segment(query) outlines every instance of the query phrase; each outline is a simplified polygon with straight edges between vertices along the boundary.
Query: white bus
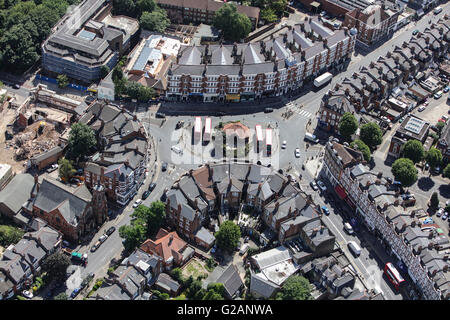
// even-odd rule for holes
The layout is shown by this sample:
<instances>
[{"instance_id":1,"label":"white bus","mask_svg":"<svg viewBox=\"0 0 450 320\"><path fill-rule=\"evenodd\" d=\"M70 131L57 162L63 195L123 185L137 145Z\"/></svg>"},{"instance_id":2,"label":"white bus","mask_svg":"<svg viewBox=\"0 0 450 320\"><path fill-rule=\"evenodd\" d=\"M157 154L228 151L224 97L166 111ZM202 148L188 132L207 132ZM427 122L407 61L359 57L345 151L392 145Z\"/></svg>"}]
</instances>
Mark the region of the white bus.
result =
<instances>
[{"instance_id":1,"label":"white bus","mask_svg":"<svg viewBox=\"0 0 450 320\"><path fill-rule=\"evenodd\" d=\"M206 143L210 141L211 140L212 122L211 118L209 117L208 116L205 120L205 130L203 136L203 141Z\"/></svg>"},{"instance_id":2,"label":"white bus","mask_svg":"<svg viewBox=\"0 0 450 320\"><path fill-rule=\"evenodd\" d=\"M314 82L315 87L319 88L320 87L324 85L330 81L332 81L331 80L333 76L331 73L327 72L326 72L315 79Z\"/></svg>"},{"instance_id":3,"label":"white bus","mask_svg":"<svg viewBox=\"0 0 450 320\"><path fill-rule=\"evenodd\" d=\"M194 135L194 140L196 141L200 140L201 135L202 131L202 122L201 117L195 117Z\"/></svg>"},{"instance_id":4,"label":"white bus","mask_svg":"<svg viewBox=\"0 0 450 320\"><path fill-rule=\"evenodd\" d=\"M259 153L260 149L261 145L262 146L264 138L263 136L262 129L261 125L256 125L255 128L256 133L257 147L257 153Z\"/></svg>"}]
</instances>

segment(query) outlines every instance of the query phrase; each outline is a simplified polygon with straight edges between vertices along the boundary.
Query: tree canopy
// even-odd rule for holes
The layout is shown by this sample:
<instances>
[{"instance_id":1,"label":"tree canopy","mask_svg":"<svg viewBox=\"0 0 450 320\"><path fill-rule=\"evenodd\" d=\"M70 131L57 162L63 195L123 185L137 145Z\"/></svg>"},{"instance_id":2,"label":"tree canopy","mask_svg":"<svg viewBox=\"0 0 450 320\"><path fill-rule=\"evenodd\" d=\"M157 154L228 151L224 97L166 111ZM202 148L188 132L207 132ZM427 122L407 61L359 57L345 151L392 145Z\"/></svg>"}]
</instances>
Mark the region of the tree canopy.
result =
<instances>
[{"instance_id":1,"label":"tree canopy","mask_svg":"<svg viewBox=\"0 0 450 320\"><path fill-rule=\"evenodd\" d=\"M241 235L240 228L232 221L228 220L221 224L218 232L215 235L217 247L230 252L234 250L238 246Z\"/></svg>"},{"instance_id":2,"label":"tree canopy","mask_svg":"<svg viewBox=\"0 0 450 320\"><path fill-rule=\"evenodd\" d=\"M411 159L403 158L399 158L393 163L392 168L392 172L396 180L401 182L403 186L410 186L416 182L417 178L418 171Z\"/></svg>"},{"instance_id":3,"label":"tree canopy","mask_svg":"<svg viewBox=\"0 0 450 320\"><path fill-rule=\"evenodd\" d=\"M443 172L443 176L447 178L450 178L450 164L448 164L445 168Z\"/></svg>"},{"instance_id":4,"label":"tree canopy","mask_svg":"<svg viewBox=\"0 0 450 320\"><path fill-rule=\"evenodd\" d=\"M223 37L227 40L235 41L239 41L244 38L250 33L251 29L251 21L246 15L238 13L236 5L230 3L226 3L216 12L213 21L213 25L218 29L222 30Z\"/></svg>"},{"instance_id":5,"label":"tree canopy","mask_svg":"<svg viewBox=\"0 0 450 320\"><path fill-rule=\"evenodd\" d=\"M63 88L67 87L69 83L69 79L68 79L67 75L63 74L61 74L57 76L57 83L59 88Z\"/></svg>"},{"instance_id":6,"label":"tree canopy","mask_svg":"<svg viewBox=\"0 0 450 320\"><path fill-rule=\"evenodd\" d=\"M292 275L286 280L281 289L276 296L276 300L312 300L311 293L311 286L308 280L301 276L296 275Z\"/></svg>"},{"instance_id":7,"label":"tree canopy","mask_svg":"<svg viewBox=\"0 0 450 320\"><path fill-rule=\"evenodd\" d=\"M429 164L432 169L437 167L441 165L442 163L443 157L441 151L438 149L433 147L426 153L425 158L426 160Z\"/></svg>"},{"instance_id":8,"label":"tree canopy","mask_svg":"<svg viewBox=\"0 0 450 320\"><path fill-rule=\"evenodd\" d=\"M12 244L15 244L20 241L20 240L23 236L25 232L20 229L12 226L6 225L0 225L0 245L4 247L7 247Z\"/></svg>"},{"instance_id":9,"label":"tree canopy","mask_svg":"<svg viewBox=\"0 0 450 320\"><path fill-rule=\"evenodd\" d=\"M66 277L66 273L67 269L71 264L70 258L65 254L61 252L57 252L44 259L41 265L42 271L47 272L48 277L52 280L54 279L58 281L63 281Z\"/></svg>"},{"instance_id":10,"label":"tree canopy","mask_svg":"<svg viewBox=\"0 0 450 320\"><path fill-rule=\"evenodd\" d=\"M351 136L351 135L355 133L358 127L358 122L353 114L349 112L345 112L340 121L339 126L339 131L342 136L346 139L348 140Z\"/></svg>"},{"instance_id":11,"label":"tree canopy","mask_svg":"<svg viewBox=\"0 0 450 320\"><path fill-rule=\"evenodd\" d=\"M423 146L421 142L417 140L409 140L403 147L403 157L407 158L411 160L415 163L419 162L423 159L425 152Z\"/></svg>"},{"instance_id":12,"label":"tree canopy","mask_svg":"<svg viewBox=\"0 0 450 320\"><path fill-rule=\"evenodd\" d=\"M51 34L51 29L65 13L69 5L77 2L73 0L34 0L22 1L0 0L0 58L1 67L10 72L21 73L33 65L39 59L41 52L41 43Z\"/></svg>"},{"instance_id":13,"label":"tree canopy","mask_svg":"<svg viewBox=\"0 0 450 320\"><path fill-rule=\"evenodd\" d=\"M73 162L67 159L63 158L62 158L58 161L59 169L58 167L59 173L59 177L63 178L66 182L67 181L76 173L76 170L74 169L72 164Z\"/></svg>"},{"instance_id":14,"label":"tree canopy","mask_svg":"<svg viewBox=\"0 0 450 320\"><path fill-rule=\"evenodd\" d=\"M170 25L170 21L167 16L167 14L165 10L156 10L152 12L143 12L140 19L140 24L142 28L151 31L164 32L169 25Z\"/></svg>"},{"instance_id":15,"label":"tree canopy","mask_svg":"<svg viewBox=\"0 0 450 320\"><path fill-rule=\"evenodd\" d=\"M350 144L351 147L358 150L362 153L364 158L366 161L370 161L371 157L371 154L370 149L362 140L358 139L357 139Z\"/></svg>"},{"instance_id":16,"label":"tree canopy","mask_svg":"<svg viewBox=\"0 0 450 320\"><path fill-rule=\"evenodd\" d=\"M69 134L68 145L68 154L70 158L74 159L78 159L82 157L87 156L92 152L97 143L94 131L87 125L82 123L76 123L71 126L71 130Z\"/></svg>"},{"instance_id":17,"label":"tree canopy","mask_svg":"<svg viewBox=\"0 0 450 320\"><path fill-rule=\"evenodd\" d=\"M371 148L373 148L380 144L381 144L382 140L383 133L378 124L377 124L373 122L369 122L371 123L364 124L360 129L360 138L365 144Z\"/></svg>"}]
</instances>

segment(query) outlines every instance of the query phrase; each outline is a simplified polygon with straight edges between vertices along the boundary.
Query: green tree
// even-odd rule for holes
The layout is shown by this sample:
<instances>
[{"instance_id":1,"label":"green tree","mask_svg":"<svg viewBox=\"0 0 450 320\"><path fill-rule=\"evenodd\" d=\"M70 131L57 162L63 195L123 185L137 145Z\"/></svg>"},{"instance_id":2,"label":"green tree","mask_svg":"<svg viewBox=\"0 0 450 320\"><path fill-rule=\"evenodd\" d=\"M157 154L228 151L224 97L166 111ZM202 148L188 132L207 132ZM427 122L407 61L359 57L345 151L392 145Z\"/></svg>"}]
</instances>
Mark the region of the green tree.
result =
<instances>
[{"instance_id":1,"label":"green tree","mask_svg":"<svg viewBox=\"0 0 450 320\"><path fill-rule=\"evenodd\" d=\"M223 223L220 227L218 232L215 235L217 246L218 247L224 250L231 252L236 248L239 242L241 235L240 228L232 221L228 220Z\"/></svg>"},{"instance_id":2,"label":"green tree","mask_svg":"<svg viewBox=\"0 0 450 320\"><path fill-rule=\"evenodd\" d=\"M445 168L443 172L443 177L450 178L450 164L448 164Z\"/></svg>"},{"instance_id":3,"label":"green tree","mask_svg":"<svg viewBox=\"0 0 450 320\"><path fill-rule=\"evenodd\" d=\"M349 112L345 112L340 121L339 126L339 131L342 136L347 140L349 140L351 136L351 135L355 133L358 127L358 122L356 118L353 114Z\"/></svg>"},{"instance_id":4,"label":"green tree","mask_svg":"<svg viewBox=\"0 0 450 320\"><path fill-rule=\"evenodd\" d=\"M438 130L438 132L437 130L439 136L441 135L442 131L445 126L445 123L441 121L439 121L436 125L436 126Z\"/></svg>"},{"instance_id":5,"label":"green tree","mask_svg":"<svg viewBox=\"0 0 450 320\"><path fill-rule=\"evenodd\" d=\"M114 14L117 15L124 15L136 18L138 14L138 9L135 1L133 0L113 0L113 6Z\"/></svg>"},{"instance_id":6,"label":"green tree","mask_svg":"<svg viewBox=\"0 0 450 320\"><path fill-rule=\"evenodd\" d=\"M178 296L174 298L172 299L174 300L186 300L186 296L183 294L182 294Z\"/></svg>"},{"instance_id":7,"label":"green tree","mask_svg":"<svg viewBox=\"0 0 450 320\"><path fill-rule=\"evenodd\" d=\"M360 129L360 138L365 144L371 148L373 148L380 144L382 142L382 138L383 134L382 131L378 125L379 124L377 124L373 122L369 122L371 123L364 124Z\"/></svg>"},{"instance_id":8,"label":"green tree","mask_svg":"<svg viewBox=\"0 0 450 320\"><path fill-rule=\"evenodd\" d=\"M430 199L430 207L435 208L437 208L439 205L439 199L438 194L437 192L433 192L433 193Z\"/></svg>"},{"instance_id":9,"label":"green tree","mask_svg":"<svg viewBox=\"0 0 450 320\"><path fill-rule=\"evenodd\" d=\"M141 14L144 12L152 12L156 10L157 8L156 2L153 0L138 0L137 2L137 6L140 13Z\"/></svg>"},{"instance_id":10,"label":"green tree","mask_svg":"<svg viewBox=\"0 0 450 320\"><path fill-rule=\"evenodd\" d=\"M417 140L409 140L403 147L403 157L412 160L414 164L415 163L419 162L423 159L425 152L423 146L421 142Z\"/></svg>"},{"instance_id":11,"label":"green tree","mask_svg":"<svg viewBox=\"0 0 450 320\"><path fill-rule=\"evenodd\" d=\"M171 271L171 276L177 281L181 283L185 282L184 281L182 273L182 271L178 266L177 268L173 268Z\"/></svg>"},{"instance_id":12,"label":"green tree","mask_svg":"<svg viewBox=\"0 0 450 320\"><path fill-rule=\"evenodd\" d=\"M146 232L145 228L143 224L137 223L139 224L124 225L119 228L119 236L123 239L123 243L125 250L129 252L133 250L142 244L146 239Z\"/></svg>"},{"instance_id":13,"label":"green tree","mask_svg":"<svg viewBox=\"0 0 450 320\"><path fill-rule=\"evenodd\" d=\"M54 300L68 300L68 297L66 293L63 292L59 294L54 297Z\"/></svg>"},{"instance_id":14,"label":"green tree","mask_svg":"<svg viewBox=\"0 0 450 320\"><path fill-rule=\"evenodd\" d=\"M47 272L50 281L53 280L59 281L63 281L66 277L66 273L67 269L71 264L70 258L65 254L61 252L57 252L44 259L41 265L43 272Z\"/></svg>"},{"instance_id":15,"label":"green tree","mask_svg":"<svg viewBox=\"0 0 450 320\"><path fill-rule=\"evenodd\" d=\"M68 86L69 82L69 81L68 77L65 74L61 74L57 76L57 83L59 88L64 88Z\"/></svg>"},{"instance_id":16,"label":"green tree","mask_svg":"<svg viewBox=\"0 0 450 320\"><path fill-rule=\"evenodd\" d=\"M76 123L71 126L71 129L69 134L68 145L68 155L73 159L79 159L83 157L88 156L93 150L96 145L96 139L94 131L87 125L82 123Z\"/></svg>"},{"instance_id":17,"label":"green tree","mask_svg":"<svg viewBox=\"0 0 450 320\"><path fill-rule=\"evenodd\" d=\"M59 177L66 181L70 181L69 180L73 175L75 175L76 171L73 167L72 163L73 162L69 160L64 158L62 158L58 161L59 169L58 167L59 173Z\"/></svg>"},{"instance_id":18,"label":"green tree","mask_svg":"<svg viewBox=\"0 0 450 320\"><path fill-rule=\"evenodd\" d=\"M358 139L357 139L350 144L350 147L358 150L362 153L364 158L366 161L370 161L371 157L371 154L370 149L362 140Z\"/></svg>"},{"instance_id":19,"label":"green tree","mask_svg":"<svg viewBox=\"0 0 450 320\"><path fill-rule=\"evenodd\" d=\"M271 1L270 6L270 8L272 8L277 16L282 16L288 4L288 0L274 0L276 1Z\"/></svg>"},{"instance_id":20,"label":"green tree","mask_svg":"<svg viewBox=\"0 0 450 320\"><path fill-rule=\"evenodd\" d=\"M286 280L281 289L276 296L276 300L312 300L311 293L311 286L308 280L301 276L296 275L292 275Z\"/></svg>"},{"instance_id":21,"label":"green tree","mask_svg":"<svg viewBox=\"0 0 450 320\"><path fill-rule=\"evenodd\" d=\"M215 14L213 21L213 25L218 29L222 30L223 35L226 40L239 41L247 36L251 30L251 22L249 18L245 15L238 13L236 5L229 3L225 3Z\"/></svg>"},{"instance_id":22,"label":"green tree","mask_svg":"<svg viewBox=\"0 0 450 320\"><path fill-rule=\"evenodd\" d=\"M410 186L416 182L417 178L418 171L411 159L403 158L398 158L393 164L391 169L394 176L396 180L401 182L403 186Z\"/></svg>"},{"instance_id":23,"label":"green tree","mask_svg":"<svg viewBox=\"0 0 450 320\"><path fill-rule=\"evenodd\" d=\"M442 154L439 149L433 147L426 153L425 158L426 160L430 166L431 169L433 169L441 165L442 163L443 158Z\"/></svg>"},{"instance_id":24,"label":"green tree","mask_svg":"<svg viewBox=\"0 0 450 320\"><path fill-rule=\"evenodd\" d=\"M12 244L15 244L20 241L24 234L24 231L15 227L7 225L0 225L0 245L4 247L7 247Z\"/></svg>"},{"instance_id":25,"label":"green tree","mask_svg":"<svg viewBox=\"0 0 450 320\"><path fill-rule=\"evenodd\" d=\"M164 32L169 25L170 25L170 21L167 16L167 14L165 10L156 10L158 11L148 12L143 12L140 21L141 28L151 31Z\"/></svg>"},{"instance_id":26,"label":"green tree","mask_svg":"<svg viewBox=\"0 0 450 320\"><path fill-rule=\"evenodd\" d=\"M104 79L109 73L110 72L110 68L106 65L102 65L100 68L100 75L101 79Z\"/></svg>"},{"instance_id":27,"label":"green tree","mask_svg":"<svg viewBox=\"0 0 450 320\"><path fill-rule=\"evenodd\" d=\"M268 23L275 22L278 18L277 16L272 8L265 8L261 10L260 14L260 18L261 20L265 20Z\"/></svg>"}]
</instances>

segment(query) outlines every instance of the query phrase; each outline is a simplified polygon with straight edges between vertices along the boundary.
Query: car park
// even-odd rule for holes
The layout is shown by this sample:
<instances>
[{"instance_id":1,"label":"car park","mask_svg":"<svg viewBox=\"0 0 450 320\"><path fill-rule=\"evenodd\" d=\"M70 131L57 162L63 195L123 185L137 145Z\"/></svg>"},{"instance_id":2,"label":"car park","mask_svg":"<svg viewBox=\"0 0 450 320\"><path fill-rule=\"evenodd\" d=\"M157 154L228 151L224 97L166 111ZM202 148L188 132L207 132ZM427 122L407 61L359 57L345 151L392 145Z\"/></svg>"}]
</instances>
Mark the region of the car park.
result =
<instances>
[{"instance_id":1,"label":"car park","mask_svg":"<svg viewBox=\"0 0 450 320\"><path fill-rule=\"evenodd\" d=\"M137 199L133 205L133 208L137 208L142 202L142 199L138 199L138 201Z\"/></svg>"},{"instance_id":2,"label":"car park","mask_svg":"<svg viewBox=\"0 0 450 320\"><path fill-rule=\"evenodd\" d=\"M142 196L143 201L144 200L147 199L150 194L150 190L149 192L148 190L144 192Z\"/></svg>"},{"instance_id":3,"label":"car park","mask_svg":"<svg viewBox=\"0 0 450 320\"><path fill-rule=\"evenodd\" d=\"M295 150L295 157L298 158L300 157L300 150L301 149L297 148Z\"/></svg>"},{"instance_id":4,"label":"car park","mask_svg":"<svg viewBox=\"0 0 450 320\"><path fill-rule=\"evenodd\" d=\"M318 180L317 183L318 186L323 192L327 190L327 189L324 183L320 180Z\"/></svg>"},{"instance_id":5,"label":"car park","mask_svg":"<svg viewBox=\"0 0 450 320\"><path fill-rule=\"evenodd\" d=\"M111 227L106 231L106 235L110 236L116 229L113 225L112 227Z\"/></svg>"},{"instance_id":6,"label":"car park","mask_svg":"<svg viewBox=\"0 0 450 320\"><path fill-rule=\"evenodd\" d=\"M317 184L313 181L311 181L310 184L311 188L315 191L319 190L318 189L318 188Z\"/></svg>"}]
</instances>

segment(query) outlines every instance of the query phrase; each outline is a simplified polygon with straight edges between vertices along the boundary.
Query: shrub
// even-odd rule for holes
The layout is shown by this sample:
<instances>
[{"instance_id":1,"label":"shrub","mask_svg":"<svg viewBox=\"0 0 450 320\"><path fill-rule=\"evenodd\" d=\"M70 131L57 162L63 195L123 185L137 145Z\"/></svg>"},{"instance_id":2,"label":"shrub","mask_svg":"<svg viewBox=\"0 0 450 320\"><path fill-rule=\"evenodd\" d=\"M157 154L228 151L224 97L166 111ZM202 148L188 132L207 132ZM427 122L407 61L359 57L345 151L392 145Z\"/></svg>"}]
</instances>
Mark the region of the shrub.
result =
<instances>
[{"instance_id":1,"label":"shrub","mask_svg":"<svg viewBox=\"0 0 450 320\"><path fill-rule=\"evenodd\" d=\"M27 300L25 297L18 295L17 294L17 299L20 300Z\"/></svg>"}]
</instances>

